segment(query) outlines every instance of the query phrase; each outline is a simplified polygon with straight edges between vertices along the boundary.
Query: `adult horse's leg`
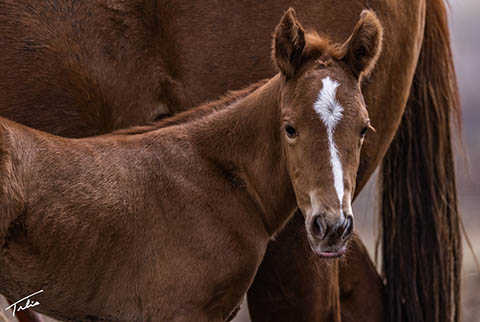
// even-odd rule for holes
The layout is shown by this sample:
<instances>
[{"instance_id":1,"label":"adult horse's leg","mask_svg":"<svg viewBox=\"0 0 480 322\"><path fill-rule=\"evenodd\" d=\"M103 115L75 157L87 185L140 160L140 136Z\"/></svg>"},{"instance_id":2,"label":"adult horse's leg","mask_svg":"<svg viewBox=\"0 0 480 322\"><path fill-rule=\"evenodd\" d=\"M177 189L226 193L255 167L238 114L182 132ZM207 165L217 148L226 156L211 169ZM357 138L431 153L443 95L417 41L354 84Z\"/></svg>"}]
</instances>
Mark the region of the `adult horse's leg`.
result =
<instances>
[{"instance_id":1,"label":"adult horse's leg","mask_svg":"<svg viewBox=\"0 0 480 322\"><path fill-rule=\"evenodd\" d=\"M384 160L382 170L383 187L382 200L384 270L389 311L387 321L459 321L461 313L460 296L461 257L462 257L454 169L451 126L452 121L459 121L460 109L455 75L450 48L446 11L442 0L428 0L423 44L407 106L400 128Z\"/></svg>"}]
</instances>

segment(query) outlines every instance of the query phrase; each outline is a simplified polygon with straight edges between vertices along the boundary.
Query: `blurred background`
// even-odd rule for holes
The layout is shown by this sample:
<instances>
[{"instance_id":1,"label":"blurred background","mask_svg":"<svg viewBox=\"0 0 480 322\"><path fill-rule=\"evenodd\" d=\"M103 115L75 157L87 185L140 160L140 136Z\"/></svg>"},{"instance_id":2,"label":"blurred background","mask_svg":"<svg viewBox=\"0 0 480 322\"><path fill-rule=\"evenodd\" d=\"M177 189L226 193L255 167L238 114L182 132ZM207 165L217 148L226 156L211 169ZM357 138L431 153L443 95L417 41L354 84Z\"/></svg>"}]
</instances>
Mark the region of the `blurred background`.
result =
<instances>
[{"instance_id":1,"label":"blurred background","mask_svg":"<svg viewBox=\"0 0 480 322\"><path fill-rule=\"evenodd\" d=\"M473 251L478 258L480 254L480 125L480 17L480 0L455 0L450 2L450 21L453 50L463 109L463 149L457 149L457 185L464 226L473 247ZM468 247L464 238L463 298L464 322L480 322L480 268L475 264L472 252Z\"/></svg>"},{"instance_id":2,"label":"blurred background","mask_svg":"<svg viewBox=\"0 0 480 322\"><path fill-rule=\"evenodd\" d=\"M463 295L463 304L464 322L480 322L480 268L475 263L473 253L480 257L480 216L479 212L480 204L480 0L450 0L450 7L449 11L451 36L455 62L463 109L463 145L457 145L457 186L463 221L467 235L473 247L469 248L464 237ZM377 232L377 220L376 177L374 177L360 195L354 205L354 212L356 216L356 226L362 239L367 246L373 259L375 240ZM249 322L246 302L234 322ZM10 321L10 312L0 312L0 320ZM0 307L7 307L4 299L0 297Z\"/></svg>"}]
</instances>

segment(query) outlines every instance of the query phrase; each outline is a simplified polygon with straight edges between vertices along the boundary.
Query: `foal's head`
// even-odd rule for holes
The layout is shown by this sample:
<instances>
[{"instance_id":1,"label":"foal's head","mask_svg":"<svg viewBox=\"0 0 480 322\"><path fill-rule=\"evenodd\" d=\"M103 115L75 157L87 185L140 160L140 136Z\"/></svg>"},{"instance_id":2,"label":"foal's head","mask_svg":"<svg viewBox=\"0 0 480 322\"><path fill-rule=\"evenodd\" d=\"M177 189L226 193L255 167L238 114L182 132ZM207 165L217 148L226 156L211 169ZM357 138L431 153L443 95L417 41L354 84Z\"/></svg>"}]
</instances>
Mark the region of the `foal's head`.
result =
<instances>
[{"instance_id":1,"label":"foal's head","mask_svg":"<svg viewBox=\"0 0 480 322\"><path fill-rule=\"evenodd\" d=\"M283 144L289 172L298 204L304 215L310 245L317 254L327 257L337 257L345 252L346 243L353 232L353 216L351 202L354 190L361 149L364 138L370 126L368 114L360 88L361 78L371 71L380 52L382 33L382 28L375 14L370 11L364 11L351 36L343 45L333 45L315 33L306 34L296 18L294 10L288 9L276 29L273 47L273 58L282 74L284 84L281 94L281 111Z\"/></svg>"}]
</instances>

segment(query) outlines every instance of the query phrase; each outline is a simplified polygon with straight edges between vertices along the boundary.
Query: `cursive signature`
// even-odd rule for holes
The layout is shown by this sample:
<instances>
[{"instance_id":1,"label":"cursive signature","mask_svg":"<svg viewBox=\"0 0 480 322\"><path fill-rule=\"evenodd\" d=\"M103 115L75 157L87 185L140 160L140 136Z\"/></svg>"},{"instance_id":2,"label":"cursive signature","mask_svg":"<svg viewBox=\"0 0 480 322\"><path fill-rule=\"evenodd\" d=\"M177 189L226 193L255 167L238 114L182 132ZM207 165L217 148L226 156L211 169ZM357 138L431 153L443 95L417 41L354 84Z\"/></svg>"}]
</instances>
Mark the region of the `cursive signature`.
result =
<instances>
[{"instance_id":1,"label":"cursive signature","mask_svg":"<svg viewBox=\"0 0 480 322\"><path fill-rule=\"evenodd\" d=\"M26 310L34 307L40 305L40 302L32 300L30 298L38 294L43 292L45 290L41 290L27 296L7 307L5 310L9 310L11 307L13 312L13 316L15 316L16 312L19 311ZM19 304L23 302L23 301L26 301L23 306Z\"/></svg>"}]
</instances>

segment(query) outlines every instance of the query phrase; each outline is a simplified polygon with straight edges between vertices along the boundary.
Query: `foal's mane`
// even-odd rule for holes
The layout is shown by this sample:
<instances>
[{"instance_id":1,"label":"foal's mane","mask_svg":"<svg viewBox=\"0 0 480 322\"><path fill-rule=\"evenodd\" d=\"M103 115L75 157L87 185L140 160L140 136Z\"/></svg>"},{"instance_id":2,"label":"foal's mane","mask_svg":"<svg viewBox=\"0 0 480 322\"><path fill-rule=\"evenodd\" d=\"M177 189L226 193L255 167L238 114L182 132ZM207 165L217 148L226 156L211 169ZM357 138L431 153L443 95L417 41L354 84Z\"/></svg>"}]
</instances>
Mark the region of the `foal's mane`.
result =
<instances>
[{"instance_id":1,"label":"foal's mane","mask_svg":"<svg viewBox=\"0 0 480 322\"><path fill-rule=\"evenodd\" d=\"M304 54L307 59L314 59L321 58L321 60L327 64L332 60L341 60L345 56L346 52L346 48L339 44L332 42L328 36L319 34L317 31L308 31L305 35L306 40L305 45Z\"/></svg>"},{"instance_id":2,"label":"foal's mane","mask_svg":"<svg viewBox=\"0 0 480 322\"><path fill-rule=\"evenodd\" d=\"M268 79L263 79L240 90L229 91L223 96L216 100L211 101L197 107L163 119L155 121L150 124L123 129L112 132L111 135L131 135L140 134L175 125L184 124L197 120L223 109L244 98L266 83L267 83Z\"/></svg>"}]
</instances>

